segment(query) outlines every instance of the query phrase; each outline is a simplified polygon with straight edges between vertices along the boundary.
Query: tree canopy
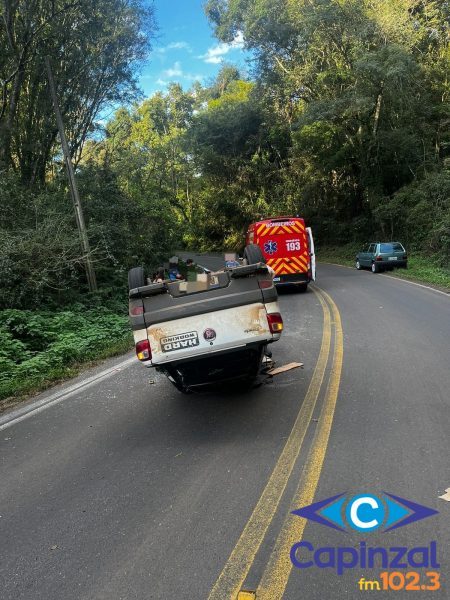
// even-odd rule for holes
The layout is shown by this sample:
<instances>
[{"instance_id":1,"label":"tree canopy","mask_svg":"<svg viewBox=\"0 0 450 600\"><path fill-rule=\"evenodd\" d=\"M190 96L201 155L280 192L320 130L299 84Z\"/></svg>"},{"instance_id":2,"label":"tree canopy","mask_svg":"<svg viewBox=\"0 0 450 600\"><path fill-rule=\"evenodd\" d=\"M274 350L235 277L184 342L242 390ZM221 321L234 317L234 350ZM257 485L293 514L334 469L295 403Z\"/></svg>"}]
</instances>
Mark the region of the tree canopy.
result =
<instances>
[{"instance_id":1,"label":"tree canopy","mask_svg":"<svg viewBox=\"0 0 450 600\"><path fill-rule=\"evenodd\" d=\"M126 269L141 263L154 267L171 251L184 247L200 250L241 249L247 224L258 218L290 213L304 216L313 227L320 245L365 241L370 238L401 239L408 247L435 254L443 265L450 261L450 3L434 0L208 0L204 8L220 41L227 43L241 36L252 58L250 76L244 76L237 67L225 63L215 79L186 90L176 83L147 99L139 98L137 69L148 54L155 29L152 11L143 0L3 0L1 4L0 42L4 51L0 56L0 280L8 289L2 305L45 301L60 302L67 290L84 289L82 263L57 142L57 130L45 75L44 58L50 56L58 87L58 94L85 207L94 260L103 288L123 280ZM95 124L105 105L116 107L114 116L99 130Z\"/></svg>"},{"instance_id":2,"label":"tree canopy","mask_svg":"<svg viewBox=\"0 0 450 600\"><path fill-rule=\"evenodd\" d=\"M0 27L0 87L0 168L11 168L19 173L24 183L44 182L47 171L52 162L57 132L44 64L45 56L50 56L57 87L58 97L75 161L79 160L85 142L102 107L127 102L135 95L137 89L136 67L147 55L151 33L154 27L152 11L138 0L2 0Z\"/></svg>"}]
</instances>

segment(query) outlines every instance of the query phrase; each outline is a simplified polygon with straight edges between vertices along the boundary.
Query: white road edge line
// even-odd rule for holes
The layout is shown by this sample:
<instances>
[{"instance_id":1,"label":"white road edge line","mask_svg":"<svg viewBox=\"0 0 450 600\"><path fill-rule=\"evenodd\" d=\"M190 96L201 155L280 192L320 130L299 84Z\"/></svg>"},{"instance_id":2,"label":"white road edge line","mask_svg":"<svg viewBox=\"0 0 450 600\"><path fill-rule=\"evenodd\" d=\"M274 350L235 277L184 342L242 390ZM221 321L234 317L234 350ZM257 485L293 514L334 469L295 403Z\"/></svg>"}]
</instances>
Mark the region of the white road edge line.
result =
<instances>
[{"instance_id":1,"label":"white road edge line","mask_svg":"<svg viewBox=\"0 0 450 600\"><path fill-rule=\"evenodd\" d=\"M123 361L88 378L78 382L58 392L47 397L29 404L26 406L13 411L0 418L0 432L24 420L33 415L43 411L73 395L82 389L85 389L109 377L118 371L129 366L133 363L137 362L135 356Z\"/></svg>"},{"instance_id":2,"label":"white road edge line","mask_svg":"<svg viewBox=\"0 0 450 600\"><path fill-rule=\"evenodd\" d=\"M446 292L432 287L399 277L397 277L384 273L379 273L376 275L380 275L384 277L387 277L393 280L417 286L418 287L424 288L443 295L450 298L450 292ZM322 262L318 261L320 264L336 266L349 269L355 271L355 268L347 265L343 265L336 263ZM366 274L370 274L368 270Z\"/></svg>"}]
</instances>

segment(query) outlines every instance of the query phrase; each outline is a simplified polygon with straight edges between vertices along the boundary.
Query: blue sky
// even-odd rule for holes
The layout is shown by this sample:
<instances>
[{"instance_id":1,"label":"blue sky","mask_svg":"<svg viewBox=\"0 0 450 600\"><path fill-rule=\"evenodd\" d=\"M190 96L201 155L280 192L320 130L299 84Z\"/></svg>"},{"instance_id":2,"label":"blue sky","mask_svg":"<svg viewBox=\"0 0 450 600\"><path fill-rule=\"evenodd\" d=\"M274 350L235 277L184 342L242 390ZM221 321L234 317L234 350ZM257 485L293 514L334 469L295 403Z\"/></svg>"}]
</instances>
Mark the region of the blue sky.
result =
<instances>
[{"instance_id":1,"label":"blue sky","mask_svg":"<svg viewBox=\"0 0 450 600\"><path fill-rule=\"evenodd\" d=\"M143 68L140 79L140 85L145 95L149 96L159 90L164 91L170 82L178 82L187 90L196 79L205 84L216 75L223 61L230 62L239 66L245 71L245 54L242 48L242 39L239 35L232 44L223 44L217 40L203 10L204 0L154 0L156 19L159 29L148 64Z\"/></svg>"}]
</instances>

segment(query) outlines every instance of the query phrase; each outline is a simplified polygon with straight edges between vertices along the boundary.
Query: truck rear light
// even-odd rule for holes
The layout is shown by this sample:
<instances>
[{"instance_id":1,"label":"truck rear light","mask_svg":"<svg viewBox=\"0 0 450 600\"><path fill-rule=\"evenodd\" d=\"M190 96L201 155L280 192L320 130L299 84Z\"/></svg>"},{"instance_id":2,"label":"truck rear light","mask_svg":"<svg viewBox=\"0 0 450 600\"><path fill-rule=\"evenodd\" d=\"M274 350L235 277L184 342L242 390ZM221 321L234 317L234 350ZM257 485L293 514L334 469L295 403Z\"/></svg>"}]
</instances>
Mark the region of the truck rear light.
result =
<instances>
[{"instance_id":1,"label":"truck rear light","mask_svg":"<svg viewBox=\"0 0 450 600\"><path fill-rule=\"evenodd\" d=\"M271 279L266 279L262 280L259 280L258 284L260 289L267 289L273 287L273 280Z\"/></svg>"},{"instance_id":2,"label":"truck rear light","mask_svg":"<svg viewBox=\"0 0 450 600\"><path fill-rule=\"evenodd\" d=\"M144 341L137 342L135 347L136 349L136 353L137 357L140 361L144 361L151 360L152 356L150 344L148 340L142 340Z\"/></svg>"},{"instance_id":3,"label":"truck rear light","mask_svg":"<svg viewBox=\"0 0 450 600\"><path fill-rule=\"evenodd\" d=\"M277 333L281 333L283 330L283 320L280 313L272 313L267 315L268 322L270 331L272 334Z\"/></svg>"},{"instance_id":4,"label":"truck rear light","mask_svg":"<svg viewBox=\"0 0 450 600\"><path fill-rule=\"evenodd\" d=\"M375 260L377 261L381 261L384 259L380 256L377 256Z\"/></svg>"},{"instance_id":5,"label":"truck rear light","mask_svg":"<svg viewBox=\"0 0 450 600\"><path fill-rule=\"evenodd\" d=\"M142 305L138 306L132 306L130 309L130 315L133 316L138 316L144 314L144 309Z\"/></svg>"}]
</instances>

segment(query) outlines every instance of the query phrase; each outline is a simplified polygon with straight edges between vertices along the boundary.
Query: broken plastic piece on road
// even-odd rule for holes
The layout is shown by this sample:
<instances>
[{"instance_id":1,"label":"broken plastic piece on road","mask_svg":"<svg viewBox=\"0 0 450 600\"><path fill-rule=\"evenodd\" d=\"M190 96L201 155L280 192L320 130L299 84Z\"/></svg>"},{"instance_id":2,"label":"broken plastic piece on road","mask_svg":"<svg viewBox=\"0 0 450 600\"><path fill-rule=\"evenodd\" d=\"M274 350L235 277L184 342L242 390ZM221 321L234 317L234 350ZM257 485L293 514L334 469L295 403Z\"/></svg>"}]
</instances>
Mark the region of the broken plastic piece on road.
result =
<instances>
[{"instance_id":1,"label":"broken plastic piece on road","mask_svg":"<svg viewBox=\"0 0 450 600\"><path fill-rule=\"evenodd\" d=\"M302 363L293 362L286 365L275 368L267 372L267 375L273 376L296 368L303 368L304 364Z\"/></svg>"},{"instance_id":2,"label":"broken plastic piece on road","mask_svg":"<svg viewBox=\"0 0 450 600\"><path fill-rule=\"evenodd\" d=\"M439 498L444 500L450 502L450 487L445 490L446 493L440 496L439 497Z\"/></svg>"}]
</instances>

